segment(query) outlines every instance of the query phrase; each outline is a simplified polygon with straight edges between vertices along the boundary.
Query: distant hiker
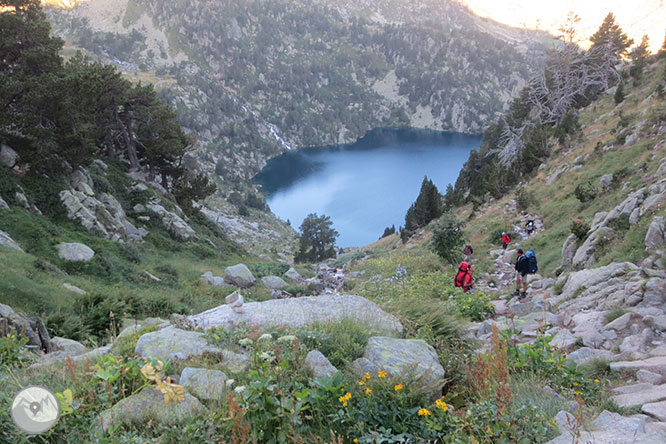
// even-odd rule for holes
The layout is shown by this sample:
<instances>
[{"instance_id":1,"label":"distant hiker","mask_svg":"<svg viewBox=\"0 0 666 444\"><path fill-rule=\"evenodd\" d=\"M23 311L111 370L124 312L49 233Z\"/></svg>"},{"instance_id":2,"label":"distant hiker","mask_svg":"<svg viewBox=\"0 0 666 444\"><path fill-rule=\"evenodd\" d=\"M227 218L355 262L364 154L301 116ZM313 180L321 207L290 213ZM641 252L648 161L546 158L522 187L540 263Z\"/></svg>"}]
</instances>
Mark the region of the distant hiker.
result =
<instances>
[{"instance_id":1,"label":"distant hiker","mask_svg":"<svg viewBox=\"0 0 666 444\"><path fill-rule=\"evenodd\" d=\"M511 238L509 234L505 232L503 232L501 238L502 244L502 249L505 250L510 242L511 242Z\"/></svg>"},{"instance_id":2,"label":"distant hiker","mask_svg":"<svg viewBox=\"0 0 666 444\"><path fill-rule=\"evenodd\" d=\"M527 294L527 288L528 284L526 278L527 274L533 274L537 272L538 268L536 255L533 250L528 250L525 254L522 249L517 249L517 260L515 266L517 272L516 283L516 289L512 296L519 296L519 299L523 299ZM520 291L520 285L522 281L523 289L522 294Z\"/></svg>"},{"instance_id":3,"label":"distant hiker","mask_svg":"<svg viewBox=\"0 0 666 444\"><path fill-rule=\"evenodd\" d=\"M534 220L530 219L527 223L526 225L528 238L530 238L534 230L535 226Z\"/></svg>"},{"instance_id":4,"label":"distant hiker","mask_svg":"<svg viewBox=\"0 0 666 444\"><path fill-rule=\"evenodd\" d=\"M517 271L516 280L516 289L512 295L513 296L519 296L520 299L524 298L527 294L527 282L526 277L529 272L529 260L525 255L522 249L517 249L517 260L515 266L515 270ZM522 282L523 289L522 293L520 292L521 282Z\"/></svg>"},{"instance_id":5,"label":"distant hiker","mask_svg":"<svg viewBox=\"0 0 666 444\"><path fill-rule=\"evenodd\" d=\"M459 266L459 269L454 280L454 285L457 287L461 287L465 292L472 288L475 282L473 277L473 273L475 268L466 261L462 261Z\"/></svg>"},{"instance_id":6,"label":"distant hiker","mask_svg":"<svg viewBox=\"0 0 666 444\"><path fill-rule=\"evenodd\" d=\"M464 248L463 253L465 257L465 261L469 262L471 260L471 256L473 253L473 249L471 245L468 245Z\"/></svg>"}]
</instances>

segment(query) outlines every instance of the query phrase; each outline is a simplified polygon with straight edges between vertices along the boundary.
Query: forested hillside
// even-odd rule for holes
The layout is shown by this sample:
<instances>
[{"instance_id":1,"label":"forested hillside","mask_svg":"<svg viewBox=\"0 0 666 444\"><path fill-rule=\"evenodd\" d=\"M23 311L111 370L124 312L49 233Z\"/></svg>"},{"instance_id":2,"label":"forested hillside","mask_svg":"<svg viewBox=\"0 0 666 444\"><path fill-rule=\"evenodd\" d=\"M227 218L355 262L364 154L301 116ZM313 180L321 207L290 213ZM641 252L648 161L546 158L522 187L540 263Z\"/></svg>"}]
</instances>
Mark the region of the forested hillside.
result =
<instances>
[{"instance_id":1,"label":"forested hillside","mask_svg":"<svg viewBox=\"0 0 666 444\"><path fill-rule=\"evenodd\" d=\"M303 2L294 0L238 2L153 2L149 0L131 0L114 3L115 9L104 10L104 1L84 4L69 12L53 10L51 16L58 32L72 44L113 61L127 71L150 73L160 86L162 96L177 109L181 123L201 140L212 144L208 163L219 163L218 172L227 178L251 175L263 166L264 160L287 148L354 141L371 128L386 126L409 126L480 133L486 123L500 114L506 104L541 63L546 34L516 30L478 19L457 2L397 2Z\"/></svg>"}]
</instances>

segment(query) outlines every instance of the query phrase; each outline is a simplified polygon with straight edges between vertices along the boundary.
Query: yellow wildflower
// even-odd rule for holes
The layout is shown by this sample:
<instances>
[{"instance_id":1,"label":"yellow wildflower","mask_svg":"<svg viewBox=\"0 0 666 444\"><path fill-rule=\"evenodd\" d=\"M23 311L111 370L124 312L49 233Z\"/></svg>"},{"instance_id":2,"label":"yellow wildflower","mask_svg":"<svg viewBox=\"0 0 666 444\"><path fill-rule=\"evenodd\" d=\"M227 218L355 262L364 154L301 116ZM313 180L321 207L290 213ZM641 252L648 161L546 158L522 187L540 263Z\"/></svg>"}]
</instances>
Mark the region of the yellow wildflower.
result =
<instances>
[{"instance_id":1,"label":"yellow wildflower","mask_svg":"<svg viewBox=\"0 0 666 444\"><path fill-rule=\"evenodd\" d=\"M598 379L594 379L595 384L596 383L599 383L601 381Z\"/></svg>"},{"instance_id":2,"label":"yellow wildflower","mask_svg":"<svg viewBox=\"0 0 666 444\"><path fill-rule=\"evenodd\" d=\"M372 392L373 391L369 388L366 388L365 393L366 395L370 395Z\"/></svg>"},{"instance_id":3,"label":"yellow wildflower","mask_svg":"<svg viewBox=\"0 0 666 444\"><path fill-rule=\"evenodd\" d=\"M574 391L574 394L577 395L582 395L582 392L578 391Z\"/></svg>"},{"instance_id":4,"label":"yellow wildflower","mask_svg":"<svg viewBox=\"0 0 666 444\"><path fill-rule=\"evenodd\" d=\"M435 401L435 403L437 407L438 408L445 412L448 410L448 405L444 401L443 399L439 399Z\"/></svg>"},{"instance_id":5,"label":"yellow wildflower","mask_svg":"<svg viewBox=\"0 0 666 444\"><path fill-rule=\"evenodd\" d=\"M367 373L363 376L363 380L369 380L371 377L369 373L370 372L365 372Z\"/></svg>"},{"instance_id":6,"label":"yellow wildflower","mask_svg":"<svg viewBox=\"0 0 666 444\"><path fill-rule=\"evenodd\" d=\"M403 389L403 385L402 384L398 384L394 386L394 390L397 391L401 390Z\"/></svg>"},{"instance_id":7,"label":"yellow wildflower","mask_svg":"<svg viewBox=\"0 0 666 444\"><path fill-rule=\"evenodd\" d=\"M380 378L385 378L387 376L387 372L383 370L381 371L379 371L378 376Z\"/></svg>"},{"instance_id":8,"label":"yellow wildflower","mask_svg":"<svg viewBox=\"0 0 666 444\"><path fill-rule=\"evenodd\" d=\"M359 381L358 384L362 386L365 385L365 381Z\"/></svg>"},{"instance_id":9,"label":"yellow wildflower","mask_svg":"<svg viewBox=\"0 0 666 444\"><path fill-rule=\"evenodd\" d=\"M354 438L353 442L356 443L358 443L358 439L356 438Z\"/></svg>"},{"instance_id":10,"label":"yellow wildflower","mask_svg":"<svg viewBox=\"0 0 666 444\"><path fill-rule=\"evenodd\" d=\"M573 386L577 386L580 384L578 382L574 382L573 385Z\"/></svg>"},{"instance_id":11,"label":"yellow wildflower","mask_svg":"<svg viewBox=\"0 0 666 444\"><path fill-rule=\"evenodd\" d=\"M427 416L431 415L431 412L425 408L421 408L418 412L418 415L421 416Z\"/></svg>"},{"instance_id":12,"label":"yellow wildflower","mask_svg":"<svg viewBox=\"0 0 666 444\"><path fill-rule=\"evenodd\" d=\"M488 425L486 432L488 434L492 434L492 431L490 427Z\"/></svg>"}]
</instances>

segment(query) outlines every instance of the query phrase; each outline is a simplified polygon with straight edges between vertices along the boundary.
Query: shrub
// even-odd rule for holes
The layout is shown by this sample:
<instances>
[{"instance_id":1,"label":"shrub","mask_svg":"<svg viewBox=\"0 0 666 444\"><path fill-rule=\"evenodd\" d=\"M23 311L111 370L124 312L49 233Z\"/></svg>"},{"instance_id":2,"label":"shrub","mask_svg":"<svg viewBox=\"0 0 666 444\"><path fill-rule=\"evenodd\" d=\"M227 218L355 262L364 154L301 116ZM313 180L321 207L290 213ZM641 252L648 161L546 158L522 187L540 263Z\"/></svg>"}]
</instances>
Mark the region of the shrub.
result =
<instances>
[{"instance_id":1,"label":"shrub","mask_svg":"<svg viewBox=\"0 0 666 444\"><path fill-rule=\"evenodd\" d=\"M0 332L5 334L0 336L0 371L6 367L10 369L22 367L30 361L28 352L24 348L28 342L28 338L20 335L15 332L9 331L11 332Z\"/></svg>"},{"instance_id":2,"label":"shrub","mask_svg":"<svg viewBox=\"0 0 666 444\"><path fill-rule=\"evenodd\" d=\"M456 292L454 296L452 296L451 300L454 312L460 316L476 322L480 322L485 320L494 315L495 309L493 305L489 303L490 297L482 293L470 293Z\"/></svg>"},{"instance_id":3,"label":"shrub","mask_svg":"<svg viewBox=\"0 0 666 444\"><path fill-rule=\"evenodd\" d=\"M526 211L529 207L535 205L537 201L535 194L521 187L517 189L515 198L516 202L517 210L520 212Z\"/></svg>"},{"instance_id":4,"label":"shrub","mask_svg":"<svg viewBox=\"0 0 666 444\"><path fill-rule=\"evenodd\" d=\"M141 256L139 250L135 244L128 242L124 242L126 243L121 244L122 251L125 258L129 261L137 264L141 264Z\"/></svg>"},{"instance_id":5,"label":"shrub","mask_svg":"<svg viewBox=\"0 0 666 444\"><path fill-rule=\"evenodd\" d=\"M452 213L446 213L438 222L433 230L432 243L432 248L441 258L447 262L456 265L466 242L465 232L463 231L464 223L458 221Z\"/></svg>"},{"instance_id":6,"label":"shrub","mask_svg":"<svg viewBox=\"0 0 666 444\"><path fill-rule=\"evenodd\" d=\"M582 241L586 238L588 233L590 229L590 225L579 219L575 219L577 220L572 221L570 229L572 234L575 234L576 238Z\"/></svg>"},{"instance_id":7,"label":"shrub","mask_svg":"<svg viewBox=\"0 0 666 444\"><path fill-rule=\"evenodd\" d=\"M256 262L248 265L248 267L251 271L255 277L259 278L267 276L281 276L288 271L290 267L289 264L278 262Z\"/></svg>"},{"instance_id":8,"label":"shrub","mask_svg":"<svg viewBox=\"0 0 666 444\"><path fill-rule=\"evenodd\" d=\"M597 190L595 186L589 181L585 182L582 182L577 185L574 191L574 195L580 202L584 203L592 200L596 198L597 194Z\"/></svg>"}]
</instances>

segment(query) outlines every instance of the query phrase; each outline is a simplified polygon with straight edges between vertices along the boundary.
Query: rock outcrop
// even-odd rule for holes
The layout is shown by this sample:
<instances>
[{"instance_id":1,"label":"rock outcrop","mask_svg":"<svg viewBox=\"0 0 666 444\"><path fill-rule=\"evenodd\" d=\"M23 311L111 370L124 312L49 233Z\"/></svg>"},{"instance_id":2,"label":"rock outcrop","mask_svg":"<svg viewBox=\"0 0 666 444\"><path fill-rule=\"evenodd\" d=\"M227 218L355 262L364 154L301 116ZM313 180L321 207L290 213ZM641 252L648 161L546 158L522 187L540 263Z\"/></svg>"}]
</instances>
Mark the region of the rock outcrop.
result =
<instances>
[{"instance_id":1,"label":"rock outcrop","mask_svg":"<svg viewBox=\"0 0 666 444\"><path fill-rule=\"evenodd\" d=\"M243 305L243 313L236 313L227 305L223 305L193 316L188 316L188 320L195 328L228 327L244 324L260 327L271 327L284 326L298 328L317 322L332 322L344 319L351 319L367 327L389 331L402 332L402 326L397 318L385 312L372 302L362 297L351 295L326 295L326 296L279 299L262 302L251 302Z\"/></svg>"},{"instance_id":2,"label":"rock outcrop","mask_svg":"<svg viewBox=\"0 0 666 444\"><path fill-rule=\"evenodd\" d=\"M33 317L29 318L21 314L17 313L9 306L0 303L0 319L4 322L0 323L0 327L7 329L9 331L0 331L0 335L12 332L28 338L28 344L36 346L46 352L50 352L52 348L50 336L43 322L38 318Z\"/></svg>"},{"instance_id":3,"label":"rock outcrop","mask_svg":"<svg viewBox=\"0 0 666 444\"><path fill-rule=\"evenodd\" d=\"M169 211L163 206L157 203L151 203L144 206L147 212L157 216L164 228L173 236L181 240L187 241L196 237L196 233L187 223L184 219L174 212Z\"/></svg>"},{"instance_id":4,"label":"rock outcrop","mask_svg":"<svg viewBox=\"0 0 666 444\"><path fill-rule=\"evenodd\" d=\"M444 382L445 372L439 361L436 351L423 340L413 339L400 339L388 337L370 337L363 357L353 361L353 366L362 372L367 372L374 376L383 370L393 377L407 381L414 381L419 383L429 392L435 396L439 396Z\"/></svg>"},{"instance_id":5,"label":"rock outcrop","mask_svg":"<svg viewBox=\"0 0 666 444\"><path fill-rule=\"evenodd\" d=\"M9 234L1 230L0 231L0 246L2 246L14 249L19 251L23 251L23 250L20 245L13 240Z\"/></svg>"},{"instance_id":6,"label":"rock outcrop","mask_svg":"<svg viewBox=\"0 0 666 444\"><path fill-rule=\"evenodd\" d=\"M288 285L282 278L275 276L266 276L261 278L261 281L264 286L270 289L277 290L284 288Z\"/></svg>"}]
</instances>

